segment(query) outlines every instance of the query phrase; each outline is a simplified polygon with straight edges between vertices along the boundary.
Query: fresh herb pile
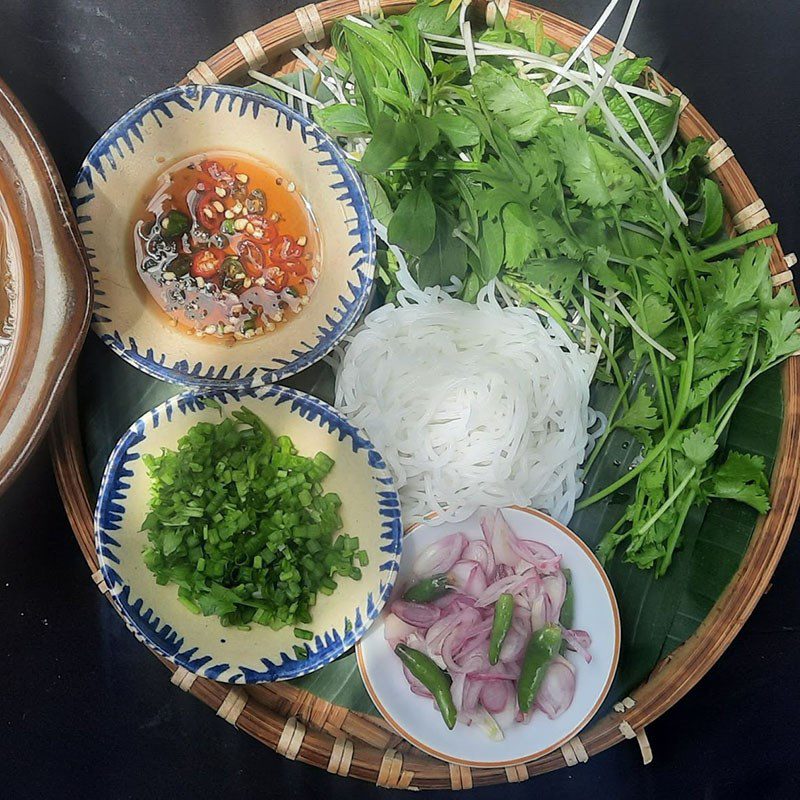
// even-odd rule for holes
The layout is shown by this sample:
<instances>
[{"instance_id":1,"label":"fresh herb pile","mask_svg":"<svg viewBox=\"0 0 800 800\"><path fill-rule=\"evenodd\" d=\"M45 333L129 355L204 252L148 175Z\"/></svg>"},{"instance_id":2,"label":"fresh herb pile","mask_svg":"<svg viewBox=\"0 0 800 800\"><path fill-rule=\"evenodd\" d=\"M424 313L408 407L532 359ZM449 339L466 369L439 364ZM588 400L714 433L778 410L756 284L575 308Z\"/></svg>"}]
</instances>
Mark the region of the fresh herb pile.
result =
<instances>
[{"instance_id":1,"label":"fresh herb pile","mask_svg":"<svg viewBox=\"0 0 800 800\"><path fill-rule=\"evenodd\" d=\"M330 595L337 587L337 575L359 580L368 559L357 538L341 534L340 499L336 493L324 493L322 482L335 463L322 451L312 458L299 455L288 436L274 437L261 418L243 406L218 423L199 422L179 440L177 449L143 457L151 480L150 511L142 526L150 539L143 558L159 584L177 583L179 600L192 612L219 616L222 625L244 627L254 622L277 630L288 625L310 623L317 594ZM312 639L310 630L294 628L299 639ZM305 648L295 645L298 656L305 657Z\"/></svg>"},{"instance_id":2,"label":"fresh herb pile","mask_svg":"<svg viewBox=\"0 0 800 800\"><path fill-rule=\"evenodd\" d=\"M768 247L742 248L776 232L772 225L727 239L721 190L703 173L707 141L677 141L679 97L663 93L645 58L626 58L621 47L638 3L632 3L616 48L606 56L593 58L587 46L569 54L545 36L541 22L521 17L473 32L467 8L456 1L449 5L420 3L406 14L383 19L347 18L336 23L330 36L338 54L332 62L311 48L299 54L309 68L297 96L323 127L340 140L364 177L379 232L386 241L381 271L391 303L399 269L407 267L420 287L442 284L469 302L492 279L505 302L535 305L598 356L596 381L615 388L608 429L585 465L589 469L613 430L624 429L641 442L641 456L631 470L580 503L580 508L610 497L625 511L603 539L599 551L605 559L622 550L627 561L662 575L671 563L689 509L716 496L741 501L764 513L770 506L763 459L724 450L726 427L748 384L800 348L800 315L789 288L772 293ZM269 92L282 84L258 75Z\"/></svg>"}]
</instances>

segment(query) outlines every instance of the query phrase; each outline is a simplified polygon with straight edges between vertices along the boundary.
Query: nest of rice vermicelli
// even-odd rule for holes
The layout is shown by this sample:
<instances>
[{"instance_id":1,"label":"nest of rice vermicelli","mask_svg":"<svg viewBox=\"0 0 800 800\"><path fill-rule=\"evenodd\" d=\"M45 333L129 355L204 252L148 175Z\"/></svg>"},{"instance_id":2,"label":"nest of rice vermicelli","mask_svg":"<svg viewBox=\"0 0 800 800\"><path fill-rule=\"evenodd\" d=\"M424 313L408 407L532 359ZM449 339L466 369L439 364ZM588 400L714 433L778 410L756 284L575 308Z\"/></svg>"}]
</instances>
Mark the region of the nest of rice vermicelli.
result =
<instances>
[{"instance_id":1,"label":"nest of rice vermicelli","mask_svg":"<svg viewBox=\"0 0 800 800\"><path fill-rule=\"evenodd\" d=\"M589 405L589 390L595 362L556 325L548 325L533 309L499 305L490 285L473 305L451 297L439 288L421 290L414 286L398 293L398 305L386 305L369 314L360 328L350 336L337 373L336 404L356 426L363 428L384 457L395 478L407 523L435 510L442 520L464 520L481 506L530 505L566 522L582 489L580 470L597 417Z\"/></svg>"}]
</instances>

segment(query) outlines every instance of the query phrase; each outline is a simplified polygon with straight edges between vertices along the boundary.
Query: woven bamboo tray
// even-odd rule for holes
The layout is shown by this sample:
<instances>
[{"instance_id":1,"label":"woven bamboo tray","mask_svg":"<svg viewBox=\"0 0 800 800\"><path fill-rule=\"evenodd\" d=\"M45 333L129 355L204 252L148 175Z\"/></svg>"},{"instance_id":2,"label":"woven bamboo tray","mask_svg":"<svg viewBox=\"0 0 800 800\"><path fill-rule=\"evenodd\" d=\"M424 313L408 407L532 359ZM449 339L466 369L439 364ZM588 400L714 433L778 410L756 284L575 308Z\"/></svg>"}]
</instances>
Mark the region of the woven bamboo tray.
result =
<instances>
[{"instance_id":1,"label":"woven bamboo tray","mask_svg":"<svg viewBox=\"0 0 800 800\"><path fill-rule=\"evenodd\" d=\"M626 739L636 739L645 763L653 759L645 729L697 683L731 643L766 589L790 534L800 502L800 359L792 358L784 365L782 375L784 414L781 438L772 479L772 511L759 520L738 572L696 633L656 667L649 679L608 714L558 750L536 761L510 768L474 769L447 764L421 753L396 735L383 721L333 704L289 684L276 683L244 687L213 683L164 661L173 684L209 705L221 717L288 758L301 760L340 775L348 775L387 787L464 789L480 785L522 781L533 775L586 761L590 757ZM413 4L399 0L327 0L316 5L309 5L237 38L235 42L192 69L181 83L247 83L247 69L256 68L276 74L297 68L289 50L308 41L327 47L326 36L335 20L349 14L406 12ZM74 382L56 419L51 435L52 456L59 488L76 537L100 591L106 592L95 555L91 491L78 419ZM711 141L709 171L721 187L727 209L729 226L741 232L769 224L769 214L728 146L685 97L662 78L665 88L681 96L680 132L685 139L701 135ZM587 31L573 22L515 1L501 0L510 15L541 13L547 34L566 46L575 46ZM791 283L795 256L784 254L775 236L766 241L774 249L770 266L775 286ZM613 43L596 37L593 48L597 54L609 51ZM486 12L486 0L474 4Z\"/></svg>"}]
</instances>

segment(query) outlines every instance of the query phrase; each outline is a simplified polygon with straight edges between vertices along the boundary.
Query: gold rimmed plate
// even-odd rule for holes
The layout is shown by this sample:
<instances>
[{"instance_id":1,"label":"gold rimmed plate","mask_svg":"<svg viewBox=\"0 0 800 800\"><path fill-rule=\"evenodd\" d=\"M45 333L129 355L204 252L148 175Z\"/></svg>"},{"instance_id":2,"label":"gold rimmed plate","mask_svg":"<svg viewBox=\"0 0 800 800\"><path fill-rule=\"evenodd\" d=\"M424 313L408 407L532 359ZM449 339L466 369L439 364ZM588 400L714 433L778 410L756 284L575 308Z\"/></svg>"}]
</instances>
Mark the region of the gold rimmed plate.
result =
<instances>
[{"instance_id":1,"label":"gold rimmed plate","mask_svg":"<svg viewBox=\"0 0 800 800\"><path fill-rule=\"evenodd\" d=\"M591 662L587 663L575 653L566 653L576 673L575 695L569 708L559 717L551 720L538 710L527 724L514 722L504 728L504 738L500 741L491 740L477 725L458 724L449 731L432 701L412 693L404 676L401 663L384 637L386 610L356 647L359 670L370 697L388 723L402 736L421 750L439 759L471 767L505 767L527 762L547 754L571 739L591 720L606 696L615 673L620 651L620 619L616 601L608 579L593 553L576 535L558 522L535 510L516 506L503 509L503 515L519 538L540 541L562 556L562 567L570 569L574 596L574 626L591 634ZM405 553L397 583L398 588L407 583L416 558L426 547L459 530L470 540L483 539L479 512L462 523L420 524L408 530L404 544Z\"/></svg>"}]
</instances>

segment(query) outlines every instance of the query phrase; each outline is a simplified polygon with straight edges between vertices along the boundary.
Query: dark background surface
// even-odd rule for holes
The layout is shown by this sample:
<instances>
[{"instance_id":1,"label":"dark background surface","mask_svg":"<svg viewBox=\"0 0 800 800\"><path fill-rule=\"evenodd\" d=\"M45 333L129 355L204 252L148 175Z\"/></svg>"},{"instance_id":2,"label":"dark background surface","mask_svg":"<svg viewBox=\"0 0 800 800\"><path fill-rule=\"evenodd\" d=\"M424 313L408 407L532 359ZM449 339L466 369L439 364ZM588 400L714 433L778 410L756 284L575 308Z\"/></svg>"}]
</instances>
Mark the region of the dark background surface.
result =
<instances>
[{"instance_id":1,"label":"dark background surface","mask_svg":"<svg viewBox=\"0 0 800 800\"><path fill-rule=\"evenodd\" d=\"M166 671L129 633L93 586L62 509L46 450L40 450L0 505L0 798L331 797L389 797L388 792L284 759L228 725L197 700L170 685ZM734 644L697 688L647 730L656 760L644 768L635 743L624 743L575 768L532 779L527 784L475 790L463 796L490 798L548 797L661 798L798 797L800 782L796 771L799 711L800 611L800 540L794 535L768 592ZM0 74L25 104L44 135L68 184L96 137L131 105L182 76L196 62L231 42L235 36L301 4L290 0L0 0ZM798 213L800 107L800 12L794 0L644 0L627 46L645 55L696 104L729 143L780 227L785 250L800 249ZM591 25L605 2L540 2L541 5Z\"/></svg>"}]
</instances>

